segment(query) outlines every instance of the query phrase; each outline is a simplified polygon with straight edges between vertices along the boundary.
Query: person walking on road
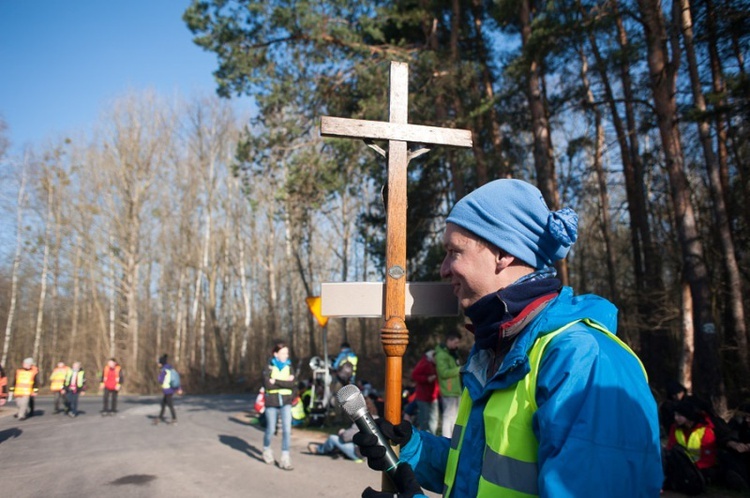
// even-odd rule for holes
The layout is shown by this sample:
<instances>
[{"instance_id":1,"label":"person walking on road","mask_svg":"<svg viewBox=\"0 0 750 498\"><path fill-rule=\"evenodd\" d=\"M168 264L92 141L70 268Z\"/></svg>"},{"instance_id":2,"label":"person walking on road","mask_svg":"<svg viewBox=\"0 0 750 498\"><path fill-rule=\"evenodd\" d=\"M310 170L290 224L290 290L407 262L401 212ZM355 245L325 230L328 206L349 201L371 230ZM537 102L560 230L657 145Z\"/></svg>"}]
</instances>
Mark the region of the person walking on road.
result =
<instances>
[{"instance_id":1,"label":"person walking on road","mask_svg":"<svg viewBox=\"0 0 750 498\"><path fill-rule=\"evenodd\" d=\"M282 436L282 449L281 458L277 466L284 470L293 470L290 454L290 441L292 421L292 404L295 386L294 376L291 370L291 362L289 358L289 349L284 342L279 341L275 344L272 356L267 366L263 371L263 383L266 393L266 424L262 456L264 461L268 464L274 464L275 460L271 444L277 425L277 419L281 414Z\"/></svg>"},{"instance_id":2,"label":"person walking on road","mask_svg":"<svg viewBox=\"0 0 750 498\"><path fill-rule=\"evenodd\" d=\"M29 357L22 361L22 368L16 370L14 384L11 390L15 399L18 411L14 416L20 420L24 420L30 415L29 410L30 399L37 395L38 390L37 385L37 377L38 371L34 366L33 358Z\"/></svg>"},{"instance_id":3,"label":"person walking on road","mask_svg":"<svg viewBox=\"0 0 750 498\"><path fill-rule=\"evenodd\" d=\"M117 399L121 386L124 381L124 376L120 365L116 362L115 358L110 358L104 368L100 383L100 390L103 390L103 403L102 416L113 415L117 413Z\"/></svg>"},{"instance_id":4,"label":"person walking on road","mask_svg":"<svg viewBox=\"0 0 750 498\"><path fill-rule=\"evenodd\" d=\"M65 393L66 403L66 408L65 413L72 418L78 417L78 400L80 395L84 395L86 384L85 373L80 362L74 362L71 370L67 373L63 388Z\"/></svg>"},{"instance_id":5,"label":"person walking on road","mask_svg":"<svg viewBox=\"0 0 750 498\"><path fill-rule=\"evenodd\" d=\"M53 414L57 414L63 411L63 407L65 403L63 389L66 378L70 368L63 361L59 361L50 376L50 390L54 395L54 410Z\"/></svg>"},{"instance_id":6,"label":"person walking on road","mask_svg":"<svg viewBox=\"0 0 750 498\"><path fill-rule=\"evenodd\" d=\"M161 403L161 408L158 418L154 420L154 424L158 424L160 421L176 425L177 421L176 413L174 407L173 398L175 393L182 393L179 381L179 377L175 369L168 362L168 355L164 354L159 358L158 362L160 369L158 377L158 381L162 389L163 397ZM170 408L171 420L168 422L164 417L166 407Z\"/></svg>"}]
</instances>

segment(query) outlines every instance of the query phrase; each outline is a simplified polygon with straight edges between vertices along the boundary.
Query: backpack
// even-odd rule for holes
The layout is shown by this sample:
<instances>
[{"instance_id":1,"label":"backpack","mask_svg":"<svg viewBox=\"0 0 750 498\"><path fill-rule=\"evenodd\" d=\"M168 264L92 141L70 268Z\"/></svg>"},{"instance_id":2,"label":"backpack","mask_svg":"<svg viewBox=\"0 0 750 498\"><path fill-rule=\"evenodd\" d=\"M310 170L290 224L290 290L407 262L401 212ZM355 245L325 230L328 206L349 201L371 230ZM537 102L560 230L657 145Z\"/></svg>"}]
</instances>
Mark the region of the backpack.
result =
<instances>
[{"instance_id":1,"label":"backpack","mask_svg":"<svg viewBox=\"0 0 750 498\"><path fill-rule=\"evenodd\" d=\"M703 475L682 446L676 445L672 449L663 451L663 468L665 477L664 488L669 489L689 495L697 495L706 490L706 482Z\"/></svg>"},{"instance_id":2,"label":"backpack","mask_svg":"<svg viewBox=\"0 0 750 498\"><path fill-rule=\"evenodd\" d=\"M170 376L169 381L169 387L172 389L178 389L181 387L180 376L176 369L172 368L169 371Z\"/></svg>"}]
</instances>

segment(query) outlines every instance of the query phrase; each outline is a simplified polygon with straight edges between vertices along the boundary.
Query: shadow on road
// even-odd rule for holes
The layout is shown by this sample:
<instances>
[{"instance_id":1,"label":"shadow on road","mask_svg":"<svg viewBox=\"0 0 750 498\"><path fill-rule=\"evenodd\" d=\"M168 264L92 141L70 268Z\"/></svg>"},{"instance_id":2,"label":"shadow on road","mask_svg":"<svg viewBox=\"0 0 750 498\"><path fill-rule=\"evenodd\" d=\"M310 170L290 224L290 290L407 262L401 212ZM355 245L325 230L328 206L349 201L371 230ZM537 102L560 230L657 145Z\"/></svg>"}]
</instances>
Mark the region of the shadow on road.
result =
<instances>
[{"instance_id":1,"label":"shadow on road","mask_svg":"<svg viewBox=\"0 0 750 498\"><path fill-rule=\"evenodd\" d=\"M245 427L250 427L261 432L265 432L265 427L261 425L257 422L257 419L253 418L245 419L234 416L229 416L228 420L234 423L241 425Z\"/></svg>"},{"instance_id":2,"label":"shadow on road","mask_svg":"<svg viewBox=\"0 0 750 498\"><path fill-rule=\"evenodd\" d=\"M262 462L263 461L261 457L262 453L259 449L240 438L235 436L225 435L219 435L219 441L223 444L243 453L254 459Z\"/></svg>"},{"instance_id":3,"label":"shadow on road","mask_svg":"<svg viewBox=\"0 0 750 498\"><path fill-rule=\"evenodd\" d=\"M23 432L20 428L13 428L11 429L7 429L0 432L0 444L8 439L20 437Z\"/></svg>"}]
</instances>

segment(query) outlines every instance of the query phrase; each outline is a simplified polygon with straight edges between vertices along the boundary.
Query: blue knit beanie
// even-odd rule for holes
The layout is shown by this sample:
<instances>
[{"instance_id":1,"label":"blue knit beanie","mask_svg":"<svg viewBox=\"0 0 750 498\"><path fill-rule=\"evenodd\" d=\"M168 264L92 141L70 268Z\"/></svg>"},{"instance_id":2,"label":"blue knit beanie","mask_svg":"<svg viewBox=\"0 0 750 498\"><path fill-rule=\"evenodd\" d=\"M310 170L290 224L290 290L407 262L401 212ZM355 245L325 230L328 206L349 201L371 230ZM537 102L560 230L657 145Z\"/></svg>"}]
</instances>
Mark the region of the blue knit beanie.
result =
<instances>
[{"instance_id":1,"label":"blue knit beanie","mask_svg":"<svg viewBox=\"0 0 750 498\"><path fill-rule=\"evenodd\" d=\"M578 217L572 209L566 207L553 213L549 210L540 191L532 185L524 181L512 179L501 179L486 184L475 190L460 200L452 209L446 221L458 225L537 269L549 267L556 261L564 258L577 238L577 227Z\"/></svg>"}]
</instances>

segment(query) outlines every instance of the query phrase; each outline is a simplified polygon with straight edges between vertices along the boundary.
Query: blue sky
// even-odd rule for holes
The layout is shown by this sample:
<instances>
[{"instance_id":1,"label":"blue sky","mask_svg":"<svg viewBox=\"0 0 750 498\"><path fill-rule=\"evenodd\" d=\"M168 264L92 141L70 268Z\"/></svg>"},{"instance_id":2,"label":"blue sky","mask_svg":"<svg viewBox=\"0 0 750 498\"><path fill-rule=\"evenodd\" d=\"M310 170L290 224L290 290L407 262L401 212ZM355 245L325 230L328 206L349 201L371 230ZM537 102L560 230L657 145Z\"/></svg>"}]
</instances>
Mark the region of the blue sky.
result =
<instances>
[{"instance_id":1,"label":"blue sky","mask_svg":"<svg viewBox=\"0 0 750 498\"><path fill-rule=\"evenodd\" d=\"M153 89L166 96L179 95L211 94L216 91L212 73L217 68L216 57L192 43L192 36L181 17L191 0L0 0L0 113L9 127L8 136L11 142L11 151L20 151L24 145L42 144L47 139L55 139L65 134L88 130L96 121L100 111L112 100L132 90Z\"/></svg>"}]
</instances>

